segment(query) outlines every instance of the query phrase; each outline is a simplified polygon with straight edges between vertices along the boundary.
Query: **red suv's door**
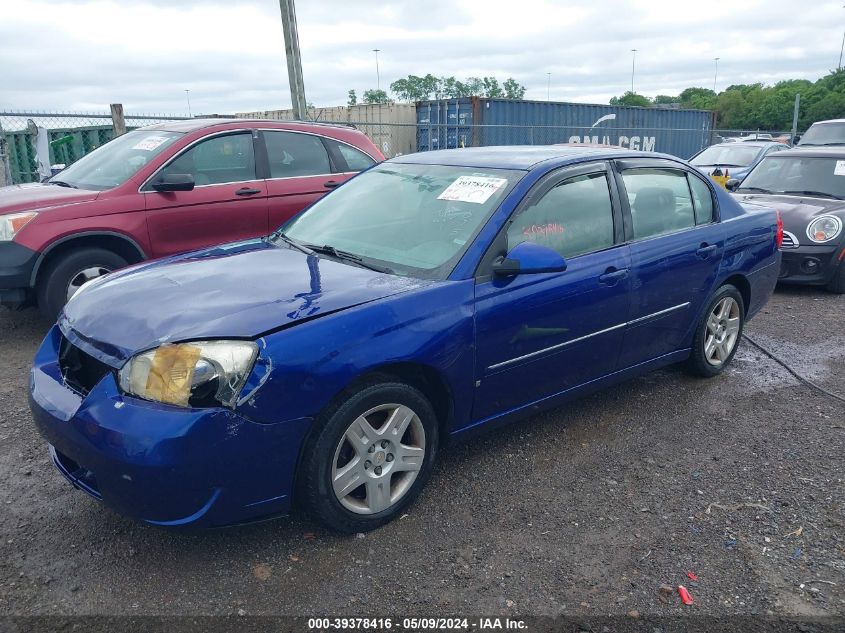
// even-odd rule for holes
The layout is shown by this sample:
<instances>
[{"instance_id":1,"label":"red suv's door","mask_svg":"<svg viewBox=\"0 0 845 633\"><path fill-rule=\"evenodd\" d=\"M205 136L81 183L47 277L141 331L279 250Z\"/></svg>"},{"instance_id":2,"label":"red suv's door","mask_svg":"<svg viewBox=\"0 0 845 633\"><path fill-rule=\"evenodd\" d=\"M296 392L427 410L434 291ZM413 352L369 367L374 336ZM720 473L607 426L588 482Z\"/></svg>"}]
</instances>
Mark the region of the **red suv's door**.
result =
<instances>
[{"instance_id":1,"label":"red suv's door","mask_svg":"<svg viewBox=\"0 0 845 633\"><path fill-rule=\"evenodd\" d=\"M143 188L146 204L148 230L154 257L164 256L220 243L265 235L269 232L266 182L257 176L253 135L252 131L235 131L209 136L188 147L154 175ZM190 191L161 193L152 189L151 184L163 174L186 174L194 175L195 187Z\"/></svg>"},{"instance_id":2,"label":"red suv's door","mask_svg":"<svg viewBox=\"0 0 845 633\"><path fill-rule=\"evenodd\" d=\"M267 151L269 177L267 181L270 230L274 230L324 194L376 161L358 149L334 139L309 133L279 130L263 130L263 136Z\"/></svg>"}]
</instances>

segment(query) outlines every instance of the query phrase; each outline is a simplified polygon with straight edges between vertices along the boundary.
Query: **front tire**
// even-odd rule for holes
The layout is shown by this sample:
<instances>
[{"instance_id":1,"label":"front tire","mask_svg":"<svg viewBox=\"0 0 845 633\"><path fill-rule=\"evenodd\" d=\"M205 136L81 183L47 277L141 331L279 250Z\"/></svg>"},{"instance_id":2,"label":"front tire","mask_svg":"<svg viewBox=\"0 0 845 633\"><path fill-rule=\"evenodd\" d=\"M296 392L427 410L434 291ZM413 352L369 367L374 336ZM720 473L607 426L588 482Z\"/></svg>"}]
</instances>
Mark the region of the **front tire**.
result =
<instances>
[{"instance_id":1,"label":"front tire","mask_svg":"<svg viewBox=\"0 0 845 633\"><path fill-rule=\"evenodd\" d=\"M839 264L838 268L830 282L827 285L827 291L837 294L845 294L845 260Z\"/></svg>"},{"instance_id":2,"label":"front tire","mask_svg":"<svg viewBox=\"0 0 845 633\"><path fill-rule=\"evenodd\" d=\"M743 331L745 316L744 300L736 287L732 285L724 285L717 290L710 301L704 314L696 329L691 356L687 365L691 373L704 377L712 377L721 373L734 357Z\"/></svg>"},{"instance_id":3,"label":"front tire","mask_svg":"<svg viewBox=\"0 0 845 633\"><path fill-rule=\"evenodd\" d=\"M417 389L399 382L377 382L368 384L344 396L317 419L317 431L305 447L298 477L300 497L307 509L327 527L343 533L365 532L381 526L398 516L417 496L429 479L438 447L438 423L432 406Z\"/></svg>"},{"instance_id":4,"label":"front tire","mask_svg":"<svg viewBox=\"0 0 845 633\"><path fill-rule=\"evenodd\" d=\"M49 263L41 276L36 292L38 307L42 314L51 321L55 321L59 313L70 298L85 282L129 265L126 260L112 251L101 248L82 248L70 252Z\"/></svg>"}]
</instances>

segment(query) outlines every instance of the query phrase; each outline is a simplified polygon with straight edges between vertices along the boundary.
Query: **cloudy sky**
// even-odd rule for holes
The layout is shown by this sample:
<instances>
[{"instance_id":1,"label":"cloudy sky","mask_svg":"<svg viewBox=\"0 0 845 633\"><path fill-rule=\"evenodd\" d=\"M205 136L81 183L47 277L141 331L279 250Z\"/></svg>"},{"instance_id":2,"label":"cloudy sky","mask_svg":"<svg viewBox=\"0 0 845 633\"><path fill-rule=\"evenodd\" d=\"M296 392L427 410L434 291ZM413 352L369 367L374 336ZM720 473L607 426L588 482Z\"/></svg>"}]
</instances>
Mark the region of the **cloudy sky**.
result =
<instances>
[{"instance_id":1,"label":"cloudy sky","mask_svg":"<svg viewBox=\"0 0 845 633\"><path fill-rule=\"evenodd\" d=\"M818 78L837 66L845 21L843 0L508 0L299 0L297 10L307 99L320 107L345 103L348 89L376 88L375 48L380 48L381 87L409 74L513 77L527 87L526 99L547 99L547 73L551 73L551 99L602 103L630 88L632 48L637 48L635 90L646 95L675 94L687 86L714 86L714 57L719 57L718 88L736 83L771 82L787 78ZM111 102L122 102L127 112L181 114L187 110L185 89L189 89L193 114L288 108L290 103L278 2L274 0L74 0L4 0L0 18L0 109L102 111Z\"/></svg>"}]
</instances>

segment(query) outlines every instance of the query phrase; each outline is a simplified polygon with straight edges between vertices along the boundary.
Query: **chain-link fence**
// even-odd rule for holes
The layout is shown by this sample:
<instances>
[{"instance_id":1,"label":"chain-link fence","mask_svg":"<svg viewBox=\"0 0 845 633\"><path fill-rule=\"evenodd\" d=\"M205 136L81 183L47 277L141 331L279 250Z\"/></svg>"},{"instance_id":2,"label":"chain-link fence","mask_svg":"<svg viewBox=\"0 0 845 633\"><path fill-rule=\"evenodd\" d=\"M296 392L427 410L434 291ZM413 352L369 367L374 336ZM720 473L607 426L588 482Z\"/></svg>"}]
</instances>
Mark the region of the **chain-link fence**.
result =
<instances>
[{"instance_id":1,"label":"chain-link fence","mask_svg":"<svg viewBox=\"0 0 845 633\"><path fill-rule=\"evenodd\" d=\"M718 129L714 131L714 142L751 141L775 141L793 144L792 131L752 129Z\"/></svg>"},{"instance_id":2,"label":"chain-link fence","mask_svg":"<svg viewBox=\"0 0 845 633\"><path fill-rule=\"evenodd\" d=\"M401 154L442 149L489 146L583 144L593 146L616 147L640 151L665 153L688 159L710 145L730 140L734 141L767 140L792 144L791 132L758 130L715 130L696 128L632 128L616 127L604 129L587 129L582 126L504 125L473 125L424 123L362 122L351 121L346 122L364 132L388 158Z\"/></svg>"},{"instance_id":3,"label":"chain-link fence","mask_svg":"<svg viewBox=\"0 0 845 633\"><path fill-rule=\"evenodd\" d=\"M50 175L55 170L72 163L114 137L115 122L110 113L58 113L25 112L0 112L0 185L37 182ZM164 115L131 114L124 116L124 126L129 130L159 122L183 119L188 117Z\"/></svg>"},{"instance_id":4,"label":"chain-link fence","mask_svg":"<svg viewBox=\"0 0 845 633\"><path fill-rule=\"evenodd\" d=\"M415 114L402 111L403 122L383 120L392 114L379 111L360 121L326 120L314 116L317 122L352 126L364 132L387 158L419 151L499 145L533 145L584 144L669 153L686 159L709 145L729 139L791 141L790 132L751 130L723 130L675 128L646 128L553 126L539 125L465 125L458 119L452 123L412 122ZM114 138L116 122L109 113L0 112L0 185L37 182ZM183 116L126 114L122 123L129 130L160 122L187 119ZM264 113L248 113L251 118L283 119L278 111Z\"/></svg>"}]
</instances>

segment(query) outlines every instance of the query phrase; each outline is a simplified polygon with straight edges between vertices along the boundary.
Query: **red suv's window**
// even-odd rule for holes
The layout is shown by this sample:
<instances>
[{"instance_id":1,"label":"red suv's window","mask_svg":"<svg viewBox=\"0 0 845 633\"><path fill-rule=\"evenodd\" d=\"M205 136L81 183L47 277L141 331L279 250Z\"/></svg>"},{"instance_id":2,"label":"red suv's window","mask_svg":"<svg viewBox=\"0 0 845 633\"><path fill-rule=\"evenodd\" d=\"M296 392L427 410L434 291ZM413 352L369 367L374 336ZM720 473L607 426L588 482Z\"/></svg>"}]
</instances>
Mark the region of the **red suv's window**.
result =
<instances>
[{"instance_id":1,"label":"red suv's window","mask_svg":"<svg viewBox=\"0 0 845 633\"><path fill-rule=\"evenodd\" d=\"M284 131L265 131L264 135L267 151L271 178L282 178L332 174L328 153L320 137L315 135Z\"/></svg>"},{"instance_id":2,"label":"red suv's window","mask_svg":"<svg viewBox=\"0 0 845 633\"><path fill-rule=\"evenodd\" d=\"M348 171L358 172L368 168L377 162L368 155L361 151L347 144L331 139L327 139L328 143L335 147L346 163Z\"/></svg>"},{"instance_id":3,"label":"red suv's window","mask_svg":"<svg viewBox=\"0 0 845 633\"><path fill-rule=\"evenodd\" d=\"M251 133L247 132L213 137L200 142L180 155L162 170L161 174L191 174L197 186L256 180L254 151Z\"/></svg>"}]
</instances>

